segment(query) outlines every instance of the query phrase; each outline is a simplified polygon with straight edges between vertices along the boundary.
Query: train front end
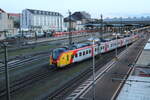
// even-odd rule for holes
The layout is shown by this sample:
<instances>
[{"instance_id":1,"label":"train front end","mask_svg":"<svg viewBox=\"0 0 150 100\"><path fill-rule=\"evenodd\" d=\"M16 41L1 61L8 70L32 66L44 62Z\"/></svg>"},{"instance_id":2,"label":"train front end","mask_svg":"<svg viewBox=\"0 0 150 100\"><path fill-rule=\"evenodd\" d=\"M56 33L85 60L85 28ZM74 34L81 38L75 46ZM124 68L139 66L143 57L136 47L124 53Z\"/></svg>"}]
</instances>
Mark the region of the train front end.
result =
<instances>
[{"instance_id":1,"label":"train front end","mask_svg":"<svg viewBox=\"0 0 150 100\"><path fill-rule=\"evenodd\" d=\"M58 48L54 49L51 53L50 58L50 62L49 60L50 64L51 69L52 68L56 68L61 66L60 63L60 57L63 55L61 54L67 50L66 48Z\"/></svg>"}]
</instances>

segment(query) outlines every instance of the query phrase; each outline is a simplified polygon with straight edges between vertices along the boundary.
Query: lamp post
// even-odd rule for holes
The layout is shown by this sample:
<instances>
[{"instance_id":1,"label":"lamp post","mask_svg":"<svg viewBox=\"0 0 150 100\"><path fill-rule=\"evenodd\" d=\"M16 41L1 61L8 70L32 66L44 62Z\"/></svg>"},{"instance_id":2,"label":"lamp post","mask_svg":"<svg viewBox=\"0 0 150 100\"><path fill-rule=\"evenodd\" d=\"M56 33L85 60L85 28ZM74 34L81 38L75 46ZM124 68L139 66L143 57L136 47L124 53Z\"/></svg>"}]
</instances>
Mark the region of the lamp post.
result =
<instances>
[{"instance_id":1,"label":"lamp post","mask_svg":"<svg viewBox=\"0 0 150 100\"><path fill-rule=\"evenodd\" d=\"M72 44L72 31L71 33L72 27L71 15L71 11L67 11L69 12L69 29L68 27L69 31L69 46L73 45Z\"/></svg>"},{"instance_id":2,"label":"lamp post","mask_svg":"<svg viewBox=\"0 0 150 100\"><path fill-rule=\"evenodd\" d=\"M6 43L0 42L0 44L4 47L5 55L5 74L6 82L7 96L7 100L10 100L10 92L9 79L8 66L7 61L8 63L7 58L7 47Z\"/></svg>"},{"instance_id":3,"label":"lamp post","mask_svg":"<svg viewBox=\"0 0 150 100\"><path fill-rule=\"evenodd\" d=\"M93 71L93 100L95 100L95 47L94 49L95 42L101 41L97 38L91 38L87 40L92 41L92 46L93 54L92 58L93 56L93 67L92 65L93 69L92 67Z\"/></svg>"}]
</instances>

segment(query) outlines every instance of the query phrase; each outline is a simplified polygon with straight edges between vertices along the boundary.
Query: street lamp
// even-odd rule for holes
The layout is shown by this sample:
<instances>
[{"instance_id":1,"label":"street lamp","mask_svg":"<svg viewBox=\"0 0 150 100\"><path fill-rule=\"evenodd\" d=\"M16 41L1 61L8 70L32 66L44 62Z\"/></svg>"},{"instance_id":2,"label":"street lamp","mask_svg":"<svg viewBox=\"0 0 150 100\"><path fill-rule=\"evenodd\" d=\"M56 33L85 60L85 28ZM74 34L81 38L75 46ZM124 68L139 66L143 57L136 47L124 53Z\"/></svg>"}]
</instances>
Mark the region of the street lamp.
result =
<instances>
[{"instance_id":1,"label":"street lamp","mask_svg":"<svg viewBox=\"0 0 150 100\"><path fill-rule=\"evenodd\" d=\"M0 42L1 45L0 46L2 45L4 47L5 53L5 74L6 82L7 96L7 100L10 100L10 92L9 79L8 67L7 60L7 44L3 42Z\"/></svg>"},{"instance_id":2,"label":"street lamp","mask_svg":"<svg viewBox=\"0 0 150 100\"><path fill-rule=\"evenodd\" d=\"M95 100L95 49L94 48L95 42L101 41L97 38L89 38L88 41L92 41L92 45L93 53L93 67L92 65L93 69L93 100Z\"/></svg>"},{"instance_id":3,"label":"street lamp","mask_svg":"<svg viewBox=\"0 0 150 100\"><path fill-rule=\"evenodd\" d=\"M117 58L118 52L117 48L118 46L118 36L121 34L117 33L113 33L113 34L116 38L116 44L115 53L116 61L118 57Z\"/></svg>"}]
</instances>

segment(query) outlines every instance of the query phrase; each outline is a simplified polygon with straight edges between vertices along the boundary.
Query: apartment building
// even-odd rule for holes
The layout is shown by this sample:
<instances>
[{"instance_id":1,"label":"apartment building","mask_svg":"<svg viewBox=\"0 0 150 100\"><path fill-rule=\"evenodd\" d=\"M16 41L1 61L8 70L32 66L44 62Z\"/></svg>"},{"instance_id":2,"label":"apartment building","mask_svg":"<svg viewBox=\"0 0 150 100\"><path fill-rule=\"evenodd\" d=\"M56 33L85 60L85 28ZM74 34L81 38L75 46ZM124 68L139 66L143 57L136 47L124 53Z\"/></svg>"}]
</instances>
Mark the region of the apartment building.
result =
<instances>
[{"instance_id":1,"label":"apartment building","mask_svg":"<svg viewBox=\"0 0 150 100\"><path fill-rule=\"evenodd\" d=\"M45 11L41 10L26 9L22 11L21 20L21 28L23 29L27 29L40 28L44 30L49 30L62 31L63 29L63 17L60 13L56 12Z\"/></svg>"}]
</instances>

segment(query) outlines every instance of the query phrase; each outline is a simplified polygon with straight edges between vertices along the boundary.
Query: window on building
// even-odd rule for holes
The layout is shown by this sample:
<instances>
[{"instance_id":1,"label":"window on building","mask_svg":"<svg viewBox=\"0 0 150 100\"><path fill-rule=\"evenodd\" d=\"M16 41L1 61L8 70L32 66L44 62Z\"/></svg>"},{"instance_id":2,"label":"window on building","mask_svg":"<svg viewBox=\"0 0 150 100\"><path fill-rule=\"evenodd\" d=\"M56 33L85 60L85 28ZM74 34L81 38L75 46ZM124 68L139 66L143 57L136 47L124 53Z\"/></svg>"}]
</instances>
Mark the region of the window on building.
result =
<instances>
[{"instance_id":1,"label":"window on building","mask_svg":"<svg viewBox=\"0 0 150 100\"><path fill-rule=\"evenodd\" d=\"M37 14L37 11L35 9L34 13Z\"/></svg>"}]
</instances>

